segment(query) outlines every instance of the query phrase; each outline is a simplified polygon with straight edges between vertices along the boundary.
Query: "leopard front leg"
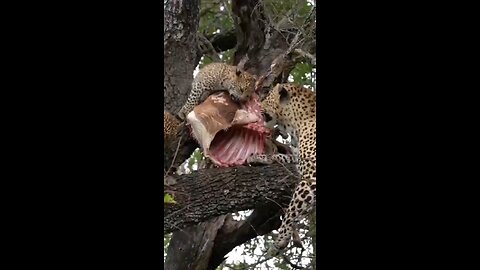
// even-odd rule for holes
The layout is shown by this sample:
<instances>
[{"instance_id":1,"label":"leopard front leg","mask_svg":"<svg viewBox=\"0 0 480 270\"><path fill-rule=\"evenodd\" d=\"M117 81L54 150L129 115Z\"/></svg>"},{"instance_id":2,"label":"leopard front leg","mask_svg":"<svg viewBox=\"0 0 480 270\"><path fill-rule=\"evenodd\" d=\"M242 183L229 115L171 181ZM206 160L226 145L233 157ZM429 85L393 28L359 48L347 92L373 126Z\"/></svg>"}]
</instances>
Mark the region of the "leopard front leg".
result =
<instances>
[{"instance_id":1,"label":"leopard front leg","mask_svg":"<svg viewBox=\"0 0 480 270\"><path fill-rule=\"evenodd\" d=\"M292 236L295 231L295 224L310 212L314 204L315 199L316 187L316 182L303 180L298 185L295 190L294 195L291 200L288 208L285 214L281 225L279 229L279 234L275 242L269 252L272 256L276 256L282 250L287 246Z\"/></svg>"},{"instance_id":2,"label":"leopard front leg","mask_svg":"<svg viewBox=\"0 0 480 270\"><path fill-rule=\"evenodd\" d=\"M251 156L247 158L247 163L250 164L272 164L273 162L284 163L282 164L289 163L298 163L298 157L294 155L286 154L274 154L270 155L262 154L252 154Z\"/></svg>"},{"instance_id":3,"label":"leopard front leg","mask_svg":"<svg viewBox=\"0 0 480 270\"><path fill-rule=\"evenodd\" d=\"M197 104L199 99L195 97L192 97L192 94L187 100L186 102L181 109L177 114L178 116L181 120L185 120L187 116L194 108Z\"/></svg>"}]
</instances>

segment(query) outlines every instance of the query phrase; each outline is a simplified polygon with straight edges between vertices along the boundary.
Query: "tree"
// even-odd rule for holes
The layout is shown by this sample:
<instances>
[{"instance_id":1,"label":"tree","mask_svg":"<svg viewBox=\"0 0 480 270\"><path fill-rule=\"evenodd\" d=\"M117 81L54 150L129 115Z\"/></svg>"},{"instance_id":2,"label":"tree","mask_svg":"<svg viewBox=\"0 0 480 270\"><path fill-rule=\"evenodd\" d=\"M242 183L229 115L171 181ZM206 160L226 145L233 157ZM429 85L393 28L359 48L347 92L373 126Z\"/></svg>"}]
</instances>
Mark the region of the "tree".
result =
<instances>
[{"instance_id":1,"label":"tree","mask_svg":"<svg viewBox=\"0 0 480 270\"><path fill-rule=\"evenodd\" d=\"M241 66L245 70L262 78L264 87L291 79L297 83L314 86L314 67L316 63L315 52L315 4L307 1L243 1L239 0L223 1L174 0L164 2L164 109L175 114L186 100L196 68L214 61L221 61ZM262 241L262 245L268 245L272 240L268 234L280 225L281 206L287 206L298 177L293 166L277 164L259 167L209 168L178 176L168 176L166 181L173 184L166 187L173 196L176 203L165 205L164 227L166 250L165 269L214 269L226 267L225 255L235 248L250 241ZM190 168L199 167L202 160L201 153L195 150L198 146L185 127L178 139L165 147L164 169L167 175L182 165L184 161L190 159ZM275 259L278 269L299 269L298 262L292 256L295 251ZM237 211L253 209L252 214L239 221ZM238 263L231 269L251 269ZM314 259L303 269L314 269ZM259 264L267 258L259 257ZM255 249L255 244L248 246Z\"/></svg>"}]
</instances>

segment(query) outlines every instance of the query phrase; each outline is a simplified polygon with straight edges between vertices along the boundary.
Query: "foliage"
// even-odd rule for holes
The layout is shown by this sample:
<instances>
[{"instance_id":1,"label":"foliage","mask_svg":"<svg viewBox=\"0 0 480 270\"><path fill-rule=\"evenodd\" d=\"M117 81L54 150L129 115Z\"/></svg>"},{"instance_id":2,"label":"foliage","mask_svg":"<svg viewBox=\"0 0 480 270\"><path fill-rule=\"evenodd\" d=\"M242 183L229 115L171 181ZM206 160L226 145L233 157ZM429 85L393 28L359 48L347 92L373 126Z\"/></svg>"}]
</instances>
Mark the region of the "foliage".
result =
<instances>
[{"instance_id":1,"label":"foliage","mask_svg":"<svg viewBox=\"0 0 480 270\"><path fill-rule=\"evenodd\" d=\"M313 5L314 1L298 0L280 1L274 0L264 0L265 12L267 13L271 20L277 22L286 17L288 17L289 22L298 27L302 27L303 23L310 13Z\"/></svg>"},{"instance_id":2,"label":"foliage","mask_svg":"<svg viewBox=\"0 0 480 270\"><path fill-rule=\"evenodd\" d=\"M231 50L229 50L219 53L219 56L222 62L227 63L231 63L233 59L233 55L234 51L232 48ZM213 62L213 60L210 56L206 55L202 58L202 59L199 64L199 68L200 68Z\"/></svg>"},{"instance_id":3,"label":"foliage","mask_svg":"<svg viewBox=\"0 0 480 270\"><path fill-rule=\"evenodd\" d=\"M316 72L311 63L299 62L295 67L290 73L292 82L303 85L313 87L315 87L316 82L315 77L316 79Z\"/></svg>"},{"instance_id":4,"label":"foliage","mask_svg":"<svg viewBox=\"0 0 480 270\"><path fill-rule=\"evenodd\" d=\"M211 36L212 34L225 32L225 31L233 28L233 19L230 15L231 9L231 2L226 0L211 0L205 1L201 1L200 18L199 32L204 34L207 36Z\"/></svg>"}]
</instances>

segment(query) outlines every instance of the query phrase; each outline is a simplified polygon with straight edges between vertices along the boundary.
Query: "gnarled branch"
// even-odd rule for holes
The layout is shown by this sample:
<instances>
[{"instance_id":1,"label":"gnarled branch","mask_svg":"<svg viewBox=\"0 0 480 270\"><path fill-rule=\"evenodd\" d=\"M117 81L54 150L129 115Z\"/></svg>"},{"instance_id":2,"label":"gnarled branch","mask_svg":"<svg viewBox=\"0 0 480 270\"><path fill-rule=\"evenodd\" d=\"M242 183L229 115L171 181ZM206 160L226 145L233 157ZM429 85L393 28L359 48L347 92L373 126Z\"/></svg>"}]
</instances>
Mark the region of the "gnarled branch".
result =
<instances>
[{"instance_id":1,"label":"gnarled branch","mask_svg":"<svg viewBox=\"0 0 480 270\"><path fill-rule=\"evenodd\" d=\"M295 185L298 181L295 166L291 164L274 164L266 166L250 167L244 166L219 169L220 168L202 170L187 175L175 176L176 184L165 189L173 194L177 204L170 204L165 206L164 221L164 234L190 226L217 216L244 210L275 204L279 207L288 205Z\"/></svg>"}]
</instances>

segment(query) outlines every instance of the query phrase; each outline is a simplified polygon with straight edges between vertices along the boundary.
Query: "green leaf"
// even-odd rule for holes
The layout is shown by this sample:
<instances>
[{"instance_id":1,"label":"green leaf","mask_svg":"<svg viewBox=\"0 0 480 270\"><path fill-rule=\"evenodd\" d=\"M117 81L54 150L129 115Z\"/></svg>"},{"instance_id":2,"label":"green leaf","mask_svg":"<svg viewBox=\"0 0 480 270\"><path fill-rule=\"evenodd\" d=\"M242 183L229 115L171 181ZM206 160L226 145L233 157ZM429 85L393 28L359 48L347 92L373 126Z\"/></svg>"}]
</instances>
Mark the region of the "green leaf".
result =
<instances>
[{"instance_id":1,"label":"green leaf","mask_svg":"<svg viewBox=\"0 0 480 270\"><path fill-rule=\"evenodd\" d=\"M175 204L178 203L174 200L173 195L169 194L165 194L164 197L164 203L167 204Z\"/></svg>"},{"instance_id":2,"label":"green leaf","mask_svg":"<svg viewBox=\"0 0 480 270\"><path fill-rule=\"evenodd\" d=\"M195 163L197 163L201 161L203 156L202 152L198 149L195 152L194 150L193 156L195 160Z\"/></svg>"},{"instance_id":3,"label":"green leaf","mask_svg":"<svg viewBox=\"0 0 480 270\"><path fill-rule=\"evenodd\" d=\"M213 62L211 58L207 55L206 54L203 58L202 62L200 64L200 68L203 68L203 66L207 65Z\"/></svg>"},{"instance_id":4,"label":"green leaf","mask_svg":"<svg viewBox=\"0 0 480 270\"><path fill-rule=\"evenodd\" d=\"M293 78L293 82L302 85L314 86L315 84L315 73L313 77L311 75L313 68L313 67L310 63L300 62L295 67L291 72L290 74L291 74Z\"/></svg>"}]
</instances>

